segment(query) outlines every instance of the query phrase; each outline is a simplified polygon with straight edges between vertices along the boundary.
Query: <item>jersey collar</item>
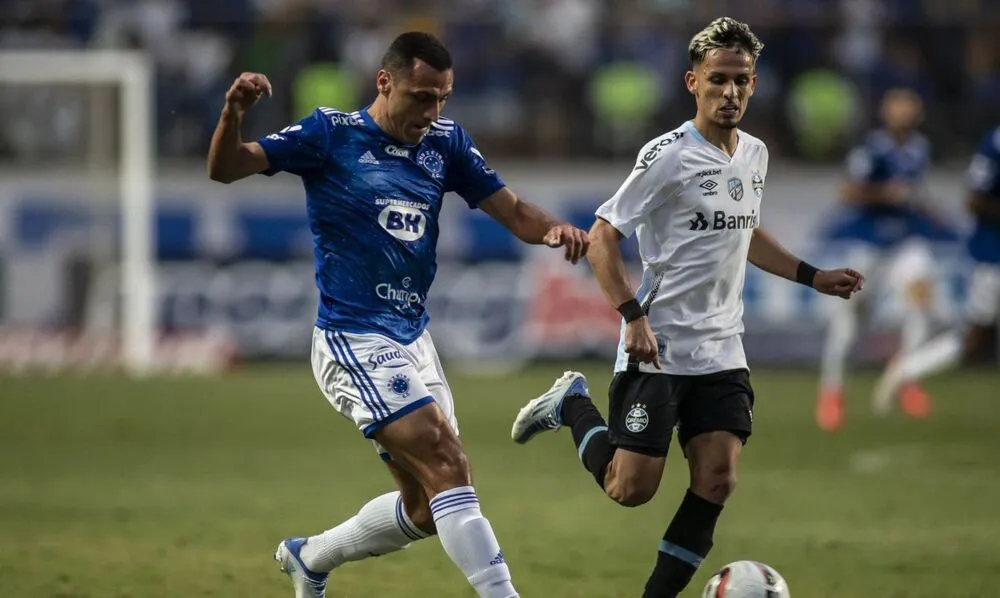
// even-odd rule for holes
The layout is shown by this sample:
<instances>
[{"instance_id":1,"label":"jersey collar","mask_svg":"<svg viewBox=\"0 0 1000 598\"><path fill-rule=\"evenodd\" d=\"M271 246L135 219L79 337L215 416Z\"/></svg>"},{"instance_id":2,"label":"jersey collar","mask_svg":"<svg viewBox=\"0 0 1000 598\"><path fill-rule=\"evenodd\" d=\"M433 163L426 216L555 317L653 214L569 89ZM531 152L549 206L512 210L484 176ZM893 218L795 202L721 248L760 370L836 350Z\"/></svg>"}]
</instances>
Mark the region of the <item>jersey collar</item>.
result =
<instances>
[{"instance_id":1,"label":"jersey collar","mask_svg":"<svg viewBox=\"0 0 1000 598\"><path fill-rule=\"evenodd\" d=\"M731 156L718 147L711 143L699 132L694 124L693 120L685 121L685 126L693 139L706 146L716 153L722 159L728 163L731 162L740 151L743 145L741 131L737 130L737 144L736 148Z\"/></svg>"}]
</instances>

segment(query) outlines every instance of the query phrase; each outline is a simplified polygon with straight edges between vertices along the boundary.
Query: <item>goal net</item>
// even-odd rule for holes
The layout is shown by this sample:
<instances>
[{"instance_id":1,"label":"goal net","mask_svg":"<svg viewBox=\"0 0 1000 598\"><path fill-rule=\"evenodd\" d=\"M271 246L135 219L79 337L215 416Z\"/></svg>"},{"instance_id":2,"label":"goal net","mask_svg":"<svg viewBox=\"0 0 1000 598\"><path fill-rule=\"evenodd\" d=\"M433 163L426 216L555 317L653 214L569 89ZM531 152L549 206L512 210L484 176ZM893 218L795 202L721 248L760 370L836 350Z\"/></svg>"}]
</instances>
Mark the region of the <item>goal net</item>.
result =
<instances>
[{"instance_id":1,"label":"goal net","mask_svg":"<svg viewBox=\"0 0 1000 598\"><path fill-rule=\"evenodd\" d=\"M81 369L119 369L135 374L212 368L220 359L219 347L185 335L163 335L157 325L157 287L155 190L156 182L153 76L152 62L141 53L118 51L0 51L0 172L5 183L0 187L0 368L18 371Z\"/></svg>"}]
</instances>

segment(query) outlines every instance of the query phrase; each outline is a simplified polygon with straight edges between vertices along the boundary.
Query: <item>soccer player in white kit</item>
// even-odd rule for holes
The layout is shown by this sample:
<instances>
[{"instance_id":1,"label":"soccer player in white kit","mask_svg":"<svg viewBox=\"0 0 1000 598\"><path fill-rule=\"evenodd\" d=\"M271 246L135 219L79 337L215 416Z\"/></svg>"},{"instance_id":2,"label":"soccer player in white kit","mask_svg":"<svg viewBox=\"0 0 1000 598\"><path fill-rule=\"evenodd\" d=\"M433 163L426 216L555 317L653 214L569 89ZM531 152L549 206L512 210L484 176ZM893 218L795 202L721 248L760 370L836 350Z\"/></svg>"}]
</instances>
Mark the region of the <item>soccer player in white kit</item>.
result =
<instances>
[{"instance_id":1,"label":"soccer player in white kit","mask_svg":"<svg viewBox=\"0 0 1000 598\"><path fill-rule=\"evenodd\" d=\"M755 64L763 46L747 25L727 17L713 21L690 41L691 70L684 75L687 89L697 100L696 118L643 146L633 170L615 195L597 209L588 259L606 298L623 316L621 339L609 393L609 416L606 422L592 402L583 373L567 372L546 393L528 403L517 415L512 431L513 440L523 444L542 431L569 426L582 463L609 497L623 506L638 506L652 499L660 482L674 426L690 469L690 487L659 545L656 565L645 586L644 598L675 597L684 589L713 544L714 529L724 503L734 488L738 455L751 432L753 397L742 341L742 294L747 260L770 273L846 299L862 288L863 276L850 269L819 271L785 251L760 225L761 203L769 169L766 144L737 128L756 84ZM634 294L618 243L633 234L637 235L643 266L642 283Z\"/></svg>"}]
</instances>

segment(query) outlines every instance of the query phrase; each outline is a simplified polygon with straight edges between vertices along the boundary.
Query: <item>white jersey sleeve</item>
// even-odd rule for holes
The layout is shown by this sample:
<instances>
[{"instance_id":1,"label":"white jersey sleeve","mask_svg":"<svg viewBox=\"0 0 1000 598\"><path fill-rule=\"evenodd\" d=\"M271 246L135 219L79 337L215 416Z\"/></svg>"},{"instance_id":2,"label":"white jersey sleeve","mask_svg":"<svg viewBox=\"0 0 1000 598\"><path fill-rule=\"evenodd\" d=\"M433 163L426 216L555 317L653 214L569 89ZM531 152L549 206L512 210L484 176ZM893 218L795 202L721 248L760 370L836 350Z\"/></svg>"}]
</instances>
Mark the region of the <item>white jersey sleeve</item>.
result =
<instances>
[{"instance_id":1,"label":"white jersey sleeve","mask_svg":"<svg viewBox=\"0 0 1000 598\"><path fill-rule=\"evenodd\" d=\"M670 147L683 136L683 132L675 131L652 140L642 148L632 171L614 195L597 209L596 216L608 222L626 238L633 236L637 226L655 209L667 203L681 188L681 182L678 176L679 161L675 152L670 151Z\"/></svg>"}]
</instances>

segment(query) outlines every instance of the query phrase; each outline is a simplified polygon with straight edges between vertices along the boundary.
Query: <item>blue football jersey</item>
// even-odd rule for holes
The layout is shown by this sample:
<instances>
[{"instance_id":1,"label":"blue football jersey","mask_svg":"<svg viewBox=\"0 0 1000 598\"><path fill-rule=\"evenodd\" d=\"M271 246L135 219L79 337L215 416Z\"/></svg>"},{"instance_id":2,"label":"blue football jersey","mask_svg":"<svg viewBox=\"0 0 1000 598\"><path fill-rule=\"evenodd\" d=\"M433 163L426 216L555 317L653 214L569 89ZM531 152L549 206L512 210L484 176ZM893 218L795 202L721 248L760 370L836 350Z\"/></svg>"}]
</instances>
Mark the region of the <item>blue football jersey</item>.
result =
<instances>
[{"instance_id":1,"label":"blue football jersey","mask_svg":"<svg viewBox=\"0 0 1000 598\"><path fill-rule=\"evenodd\" d=\"M456 122L442 118L432 124L427 135L417 145L405 145L386 134L365 110L349 113L321 107L297 123L259 140L269 161L268 176L283 170L301 177L305 189L307 214L314 242L316 280L320 296L317 327L359 333L379 333L406 345L419 337L429 322L425 305L436 271L436 250L443 196L454 190L472 209L505 185L487 164L467 133Z\"/></svg>"},{"instance_id":2,"label":"blue football jersey","mask_svg":"<svg viewBox=\"0 0 1000 598\"><path fill-rule=\"evenodd\" d=\"M880 183L901 182L916 186L923 182L924 174L930 165L930 144L922 134L915 133L902 144L897 143L886 130L878 129L868 134L862 144L854 148L847 156L847 173L851 180L861 183Z\"/></svg>"},{"instance_id":3,"label":"blue football jersey","mask_svg":"<svg viewBox=\"0 0 1000 598\"><path fill-rule=\"evenodd\" d=\"M865 183L883 183L899 181L915 185L921 183L930 161L930 144L923 135L913 134L904 144L898 144L886 130L875 130L865 137L864 142L849 153L847 163L848 174L852 180Z\"/></svg>"},{"instance_id":4,"label":"blue football jersey","mask_svg":"<svg viewBox=\"0 0 1000 598\"><path fill-rule=\"evenodd\" d=\"M970 189L992 201L1000 202L1000 125L987 134L981 141L968 169L968 185ZM977 261L991 263L1000 263L1000 224L977 218L974 230L969 239L968 246L970 257Z\"/></svg>"},{"instance_id":5,"label":"blue football jersey","mask_svg":"<svg viewBox=\"0 0 1000 598\"><path fill-rule=\"evenodd\" d=\"M824 233L829 240L865 242L883 248L891 248L913 236L942 241L954 240L955 234L948 226L929 217L914 201L898 205L872 204L849 204L838 208L837 213L823 227ZM848 154L846 167L848 176L853 182L879 184L898 182L911 185L918 194L930 161L930 144L924 136L915 133L903 144L896 142L887 131L879 129L868 134L863 142Z\"/></svg>"}]
</instances>

